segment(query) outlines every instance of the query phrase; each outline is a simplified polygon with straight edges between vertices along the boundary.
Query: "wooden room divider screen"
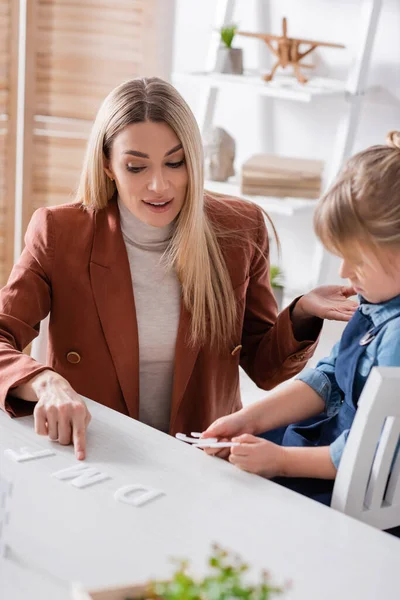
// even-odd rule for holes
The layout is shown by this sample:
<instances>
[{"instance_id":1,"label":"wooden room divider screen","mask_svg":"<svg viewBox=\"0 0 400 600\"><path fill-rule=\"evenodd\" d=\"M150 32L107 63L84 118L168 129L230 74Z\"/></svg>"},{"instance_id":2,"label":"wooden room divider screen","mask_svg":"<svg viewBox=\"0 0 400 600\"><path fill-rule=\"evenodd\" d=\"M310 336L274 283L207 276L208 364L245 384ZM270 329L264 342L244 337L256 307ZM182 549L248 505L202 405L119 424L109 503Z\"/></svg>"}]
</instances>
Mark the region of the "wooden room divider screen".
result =
<instances>
[{"instance_id":1,"label":"wooden room divider screen","mask_svg":"<svg viewBox=\"0 0 400 600\"><path fill-rule=\"evenodd\" d=\"M14 215L16 144L17 70L18 26L18 4L12 0L0 0L0 286L4 283L13 262L13 239Z\"/></svg>"},{"instance_id":2,"label":"wooden room divider screen","mask_svg":"<svg viewBox=\"0 0 400 600\"><path fill-rule=\"evenodd\" d=\"M141 75L158 75L168 79L171 71L173 29L175 0L0 0L0 195L0 284L4 283L14 260L18 258L23 246L23 236L32 213L36 208L71 201L76 187L90 126L101 101L114 86L127 79Z\"/></svg>"}]
</instances>

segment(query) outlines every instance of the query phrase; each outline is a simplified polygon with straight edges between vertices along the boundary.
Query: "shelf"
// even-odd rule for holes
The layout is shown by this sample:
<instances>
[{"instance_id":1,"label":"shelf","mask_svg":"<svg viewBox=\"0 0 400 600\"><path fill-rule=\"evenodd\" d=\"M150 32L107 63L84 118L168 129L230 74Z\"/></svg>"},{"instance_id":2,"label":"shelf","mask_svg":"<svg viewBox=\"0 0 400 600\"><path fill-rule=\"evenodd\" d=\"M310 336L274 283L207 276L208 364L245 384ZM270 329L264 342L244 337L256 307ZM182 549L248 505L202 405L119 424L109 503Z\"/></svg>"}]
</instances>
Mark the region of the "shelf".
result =
<instances>
[{"instance_id":1,"label":"shelf","mask_svg":"<svg viewBox=\"0 0 400 600\"><path fill-rule=\"evenodd\" d=\"M228 89L233 87L246 89L246 91L254 92L271 97L293 100L307 103L316 98L338 96L345 97L346 93L345 88L345 82L329 78L313 77L305 84L301 84L292 76L283 75L277 74L271 82L266 82L262 80L262 74L256 71L248 71L241 75L233 75L202 71L197 72L179 73L173 73L172 78L174 83L196 82L209 85L220 89L224 88Z\"/></svg>"},{"instance_id":2,"label":"shelf","mask_svg":"<svg viewBox=\"0 0 400 600\"><path fill-rule=\"evenodd\" d=\"M278 198L266 196L261 196L245 195L240 192L240 186L237 180L233 179L226 182L221 182L206 180L204 186L206 190L229 196L240 197L251 201L263 208L267 213L279 215L290 216L300 212L313 211L318 200L314 200L299 198Z\"/></svg>"}]
</instances>

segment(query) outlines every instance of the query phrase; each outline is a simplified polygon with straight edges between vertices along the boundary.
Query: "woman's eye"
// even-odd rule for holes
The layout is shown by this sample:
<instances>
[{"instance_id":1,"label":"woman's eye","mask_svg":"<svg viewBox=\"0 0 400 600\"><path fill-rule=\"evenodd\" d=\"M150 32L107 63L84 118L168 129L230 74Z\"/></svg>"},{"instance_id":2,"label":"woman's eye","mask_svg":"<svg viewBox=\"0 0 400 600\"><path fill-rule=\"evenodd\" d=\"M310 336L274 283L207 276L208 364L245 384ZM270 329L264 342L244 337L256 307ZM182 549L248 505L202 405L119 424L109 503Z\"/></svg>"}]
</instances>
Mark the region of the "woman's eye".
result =
<instances>
[{"instance_id":1,"label":"woman's eye","mask_svg":"<svg viewBox=\"0 0 400 600\"><path fill-rule=\"evenodd\" d=\"M126 168L129 172L135 173L139 173L141 172L146 168L144 167L135 167L131 165L127 165Z\"/></svg>"},{"instance_id":2,"label":"woman's eye","mask_svg":"<svg viewBox=\"0 0 400 600\"><path fill-rule=\"evenodd\" d=\"M181 167L185 162L185 160L183 159L177 162L170 162L166 163L166 166L170 167L175 169Z\"/></svg>"},{"instance_id":3,"label":"woman's eye","mask_svg":"<svg viewBox=\"0 0 400 600\"><path fill-rule=\"evenodd\" d=\"M130 172L133 173L139 173L145 170L147 168L144 166L138 166L126 165L126 169ZM175 162L170 162L166 163L166 166L170 168L176 169L180 167L186 162L183 158L182 160Z\"/></svg>"}]
</instances>

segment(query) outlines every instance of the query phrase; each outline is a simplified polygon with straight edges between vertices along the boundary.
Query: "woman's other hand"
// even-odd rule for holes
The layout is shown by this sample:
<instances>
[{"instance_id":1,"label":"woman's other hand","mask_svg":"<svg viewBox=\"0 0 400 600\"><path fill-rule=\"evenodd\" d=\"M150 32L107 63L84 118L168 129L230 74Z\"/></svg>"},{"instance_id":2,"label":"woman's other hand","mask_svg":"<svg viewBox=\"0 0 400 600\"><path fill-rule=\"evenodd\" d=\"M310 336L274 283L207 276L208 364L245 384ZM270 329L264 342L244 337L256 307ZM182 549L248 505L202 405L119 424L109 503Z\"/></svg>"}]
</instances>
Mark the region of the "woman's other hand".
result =
<instances>
[{"instance_id":1,"label":"woman's other hand","mask_svg":"<svg viewBox=\"0 0 400 600\"><path fill-rule=\"evenodd\" d=\"M353 287L349 286L339 286L328 285L315 288L300 298L296 304L292 312L292 316L296 321L313 317L317 317L324 319L342 321L349 321L358 306L358 302L349 298L356 293Z\"/></svg>"}]
</instances>

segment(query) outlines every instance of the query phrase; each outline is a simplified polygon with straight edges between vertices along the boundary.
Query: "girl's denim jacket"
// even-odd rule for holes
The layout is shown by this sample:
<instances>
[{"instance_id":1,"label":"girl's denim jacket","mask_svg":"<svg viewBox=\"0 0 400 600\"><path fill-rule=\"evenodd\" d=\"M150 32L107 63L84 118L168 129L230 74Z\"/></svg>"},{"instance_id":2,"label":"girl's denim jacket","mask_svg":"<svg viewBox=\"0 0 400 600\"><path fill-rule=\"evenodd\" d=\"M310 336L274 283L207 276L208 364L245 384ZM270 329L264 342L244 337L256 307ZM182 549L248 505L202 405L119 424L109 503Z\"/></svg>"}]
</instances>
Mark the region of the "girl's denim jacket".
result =
<instances>
[{"instance_id":1,"label":"girl's denim jacket","mask_svg":"<svg viewBox=\"0 0 400 600\"><path fill-rule=\"evenodd\" d=\"M379 304L372 304L359 297L360 303L359 310L371 320L371 327L377 326L389 318L398 315L379 331L377 335L366 348L365 352L359 359L356 370L354 384L354 389L361 392L371 370L375 366L400 366L400 295L390 300ZM318 393L325 403L327 416L334 416L340 409L342 402L342 395L335 378L335 364L339 349L340 341L333 348L329 357L320 360L315 368L306 368L295 378L306 383ZM344 448L350 429L342 432L340 436L330 445L330 454L335 467L338 468Z\"/></svg>"}]
</instances>

